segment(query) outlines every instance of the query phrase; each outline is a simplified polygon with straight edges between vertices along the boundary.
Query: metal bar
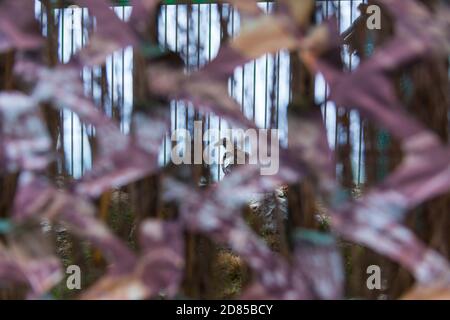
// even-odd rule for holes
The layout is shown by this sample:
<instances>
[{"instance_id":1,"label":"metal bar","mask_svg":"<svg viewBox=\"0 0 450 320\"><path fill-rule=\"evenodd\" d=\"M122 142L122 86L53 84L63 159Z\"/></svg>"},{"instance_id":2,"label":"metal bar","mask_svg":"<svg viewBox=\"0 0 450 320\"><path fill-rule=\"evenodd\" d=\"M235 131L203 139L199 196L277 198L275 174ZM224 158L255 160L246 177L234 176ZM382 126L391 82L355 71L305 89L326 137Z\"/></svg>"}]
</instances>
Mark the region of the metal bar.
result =
<instances>
[{"instance_id":1,"label":"metal bar","mask_svg":"<svg viewBox=\"0 0 450 320\"><path fill-rule=\"evenodd\" d=\"M175 8L175 19L176 23L175 28L175 51L178 52L178 5L176 5ZM178 127L178 103L179 102L175 101L175 129L179 128Z\"/></svg>"},{"instance_id":2,"label":"metal bar","mask_svg":"<svg viewBox=\"0 0 450 320\"><path fill-rule=\"evenodd\" d=\"M74 141L73 137L74 129L74 116L73 112L70 112L70 121L71 125L70 127L72 140L71 138L71 149L70 153L71 163L71 174L73 177L74 173ZM74 53L74 27L73 29L74 23L74 10L72 7L71 12L71 57Z\"/></svg>"},{"instance_id":3,"label":"metal bar","mask_svg":"<svg viewBox=\"0 0 450 320\"><path fill-rule=\"evenodd\" d=\"M61 174L65 174L66 170L66 162L65 151L64 130L64 110L60 111L60 136L62 155L62 167L61 165L62 170ZM60 9L61 21L61 61L64 61L64 31L65 26L64 21L64 9Z\"/></svg>"},{"instance_id":4,"label":"metal bar","mask_svg":"<svg viewBox=\"0 0 450 320\"><path fill-rule=\"evenodd\" d=\"M189 50L190 40L189 33L190 35L190 17L191 5L188 4L186 7L186 69L188 74L190 70L190 59L189 54L190 54ZM189 130L189 112L190 106L189 108L189 103L186 103L185 108L185 126L186 130Z\"/></svg>"},{"instance_id":5,"label":"metal bar","mask_svg":"<svg viewBox=\"0 0 450 320\"><path fill-rule=\"evenodd\" d=\"M80 124L81 146L81 175L85 174L84 173L84 125L80 120ZM82 9L81 12L81 46L84 46L85 42L84 31L84 10L86 9ZM84 76L84 69L82 69L81 74L82 80L84 84L85 79Z\"/></svg>"},{"instance_id":6,"label":"metal bar","mask_svg":"<svg viewBox=\"0 0 450 320\"><path fill-rule=\"evenodd\" d=\"M167 9L167 5L164 5L164 48L167 49L168 47L167 31L168 29L167 16L168 18ZM163 160L165 166L167 163L167 144L168 136L166 135L164 139L163 145L164 151Z\"/></svg>"}]
</instances>

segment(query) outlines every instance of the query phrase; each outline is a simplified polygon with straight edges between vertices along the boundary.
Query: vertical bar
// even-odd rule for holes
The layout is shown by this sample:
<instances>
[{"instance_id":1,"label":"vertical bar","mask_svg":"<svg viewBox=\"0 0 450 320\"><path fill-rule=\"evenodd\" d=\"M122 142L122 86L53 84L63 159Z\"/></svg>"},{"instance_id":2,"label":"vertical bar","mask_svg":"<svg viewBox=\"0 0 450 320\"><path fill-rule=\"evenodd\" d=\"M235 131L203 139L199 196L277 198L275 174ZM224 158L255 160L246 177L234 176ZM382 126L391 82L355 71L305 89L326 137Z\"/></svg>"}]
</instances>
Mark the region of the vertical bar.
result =
<instances>
[{"instance_id":1,"label":"vertical bar","mask_svg":"<svg viewBox=\"0 0 450 320\"><path fill-rule=\"evenodd\" d=\"M264 119L264 128L267 128L267 122L268 114L267 110L268 106L268 94L269 96L268 87L268 66L269 56L270 55L266 54L265 59L265 100ZM266 12L268 15L269 11L269 2L267 2L266 5Z\"/></svg>"},{"instance_id":2,"label":"vertical bar","mask_svg":"<svg viewBox=\"0 0 450 320\"><path fill-rule=\"evenodd\" d=\"M278 52L277 55L277 109L276 107L277 113L276 124L276 128L279 129L279 119L280 93L280 62L281 52Z\"/></svg>"},{"instance_id":3,"label":"vertical bar","mask_svg":"<svg viewBox=\"0 0 450 320\"><path fill-rule=\"evenodd\" d=\"M233 5L231 8L231 34L233 38L235 34L235 27L234 23L235 15L235 9ZM230 94L234 99L235 92L234 88L235 84L235 78L234 71L231 77L231 85Z\"/></svg>"},{"instance_id":4,"label":"vertical bar","mask_svg":"<svg viewBox=\"0 0 450 320\"><path fill-rule=\"evenodd\" d=\"M201 16L200 15L200 11L201 5L199 4L197 4L197 10L198 8L197 15L197 47L196 45L197 53L197 70L200 69L200 45L201 41L200 30L200 20Z\"/></svg>"},{"instance_id":5,"label":"vertical bar","mask_svg":"<svg viewBox=\"0 0 450 320\"><path fill-rule=\"evenodd\" d=\"M242 65L242 86L241 91L242 89L242 95L241 100L242 98L241 105L241 109L244 114L245 114L245 69L246 65Z\"/></svg>"},{"instance_id":6,"label":"vertical bar","mask_svg":"<svg viewBox=\"0 0 450 320\"><path fill-rule=\"evenodd\" d=\"M191 72L190 71L190 61L189 56L190 52L189 48L190 40L189 33L190 35L190 17L191 5L187 3L186 8L186 65L187 73ZM185 108L185 124L186 130L189 130L189 124L188 126L189 118L189 110L190 108L189 103L186 103Z\"/></svg>"},{"instance_id":7,"label":"vertical bar","mask_svg":"<svg viewBox=\"0 0 450 320\"><path fill-rule=\"evenodd\" d=\"M253 121L255 121L255 117L256 101L256 59L253 64L253 99L252 113L252 117Z\"/></svg>"},{"instance_id":8,"label":"vertical bar","mask_svg":"<svg viewBox=\"0 0 450 320\"><path fill-rule=\"evenodd\" d=\"M219 156L218 175L218 181L222 180L221 179L221 175L220 171L222 166L220 164L220 158L221 154L220 149L219 147ZM222 43L223 33L221 22L222 21L219 21L219 25L220 43ZM219 123L218 127L219 131L219 138L221 134L221 119L219 116ZM221 7L217 6L218 10L220 7L220 15L219 19L222 19L223 10L223 6Z\"/></svg>"},{"instance_id":9,"label":"vertical bar","mask_svg":"<svg viewBox=\"0 0 450 320\"><path fill-rule=\"evenodd\" d=\"M324 95L325 93L324 110L324 116L325 126L327 126L327 116L328 98L328 86L326 82L325 83L325 90ZM328 17L329 12L328 10L329 0L326 0L325 16Z\"/></svg>"},{"instance_id":10,"label":"vertical bar","mask_svg":"<svg viewBox=\"0 0 450 320\"><path fill-rule=\"evenodd\" d=\"M168 46L167 37L167 30L168 26L167 21L168 14L167 13L167 5L164 5L164 47L167 51ZM170 137L169 138L167 134L164 139L164 165L166 165L168 161L167 160L167 141L168 137L170 140ZM170 131L169 134L170 135Z\"/></svg>"},{"instance_id":11,"label":"vertical bar","mask_svg":"<svg viewBox=\"0 0 450 320\"><path fill-rule=\"evenodd\" d=\"M178 52L178 4L175 4L175 51ZM178 102L179 101L175 100L175 131L178 127Z\"/></svg>"},{"instance_id":12,"label":"vertical bar","mask_svg":"<svg viewBox=\"0 0 450 320\"><path fill-rule=\"evenodd\" d=\"M339 119L339 115L340 109L338 105L335 105L335 147L335 151L337 154L339 146L338 141L338 133ZM341 26L341 3L342 2L338 1L338 31L340 34Z\"/></svg>"},{"instance_id":13,"label":"vertical bar","mask_svg":"<svg viewBox=\"0 0 450 320\"><path fill-rule=\"evenodd\" d=\"M121 87L122 93L120 111L120 126L122 130L123 133L124 129L124 123L125 103L125 48L123 48L122 51L121 55L122 71L121 77L122 89ZM122 19L125 20L125 8L123 5L122 10Z\"/></svg>"},{"instance_id":14,"label":"vertical bar","mask_svg":"<svg viewBox=\"0 0 450 320\"><path fill-rule=\"evenodd\" d=\"M71 155L70 153L71 161L71 174L73 178L74 172L74 116L73 112L70 112L71 139L70 144L71 142ZM74 8L71 8L71 56L73 55L74 51L74 27L73 29L74 23Z\"/></svg>"},{"instance_id":15,"label":"vertical bar","mask_svg":"<svg viewBox=\"0 0 450 320\"><path fill-rule=\"evenodd\" d=\"M81 145L81 175L85 174L84 173L84 124L83 124L80 119L80 125ZM83 47L85 42L84 35L84 8L81 8L81 46ZM81 74L83 85L84 83L84 67L81 72Z\"/></svg>"},{"instance_id":16,"label":"vertical bar","mask_svg":"<svg viewBox=\"0 0 450 320\"><path fill-rule=\"evenodd\" d=\"M212 49L211 45L212 35L212 5L210 2L208 5L209 22L208 25L208 61L211 61ZM208 130L211 129L211 115L212 114L208 113ZM209 140L211 139L210 132L209 133Z\"/></svg>"},{"instance_id":17,"label":"vertical bar","mask_svg":"<svg viewBox=\"0 0 450 320\"><path fill-rule=\"evenodd\" d=\"M65 174L66 170L65 146L64 131L64 110L60 110L60 131L62 154L62 174ZM61 61L64 62L64 26L65 28L64 21L64 9L60 9L61 17Z\"/></svg>"}]
</instances>

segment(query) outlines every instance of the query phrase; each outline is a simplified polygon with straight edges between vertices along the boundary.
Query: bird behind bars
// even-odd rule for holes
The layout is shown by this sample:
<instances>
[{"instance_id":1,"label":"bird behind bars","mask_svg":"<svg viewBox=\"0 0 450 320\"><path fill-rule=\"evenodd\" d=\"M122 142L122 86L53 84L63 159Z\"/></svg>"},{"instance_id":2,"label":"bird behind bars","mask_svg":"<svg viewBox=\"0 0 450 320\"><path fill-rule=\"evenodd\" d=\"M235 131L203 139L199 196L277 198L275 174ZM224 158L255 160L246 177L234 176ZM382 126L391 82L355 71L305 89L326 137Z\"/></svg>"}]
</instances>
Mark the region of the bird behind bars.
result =
<instances>
[{"instance_id":1,"label":"bird behind bars","mask_svg":"<svg viewBox=\"0 0 450 320\"><path fill-rule=\"evenodd\" d=\"M239 165L249 164L250 154L239 148L236 141L232 142L229 138L222 138L222 145L226 150L226 151L222 158L222 169L225 175L231 173L234 168Z\"/></svg>"}]
</instances>

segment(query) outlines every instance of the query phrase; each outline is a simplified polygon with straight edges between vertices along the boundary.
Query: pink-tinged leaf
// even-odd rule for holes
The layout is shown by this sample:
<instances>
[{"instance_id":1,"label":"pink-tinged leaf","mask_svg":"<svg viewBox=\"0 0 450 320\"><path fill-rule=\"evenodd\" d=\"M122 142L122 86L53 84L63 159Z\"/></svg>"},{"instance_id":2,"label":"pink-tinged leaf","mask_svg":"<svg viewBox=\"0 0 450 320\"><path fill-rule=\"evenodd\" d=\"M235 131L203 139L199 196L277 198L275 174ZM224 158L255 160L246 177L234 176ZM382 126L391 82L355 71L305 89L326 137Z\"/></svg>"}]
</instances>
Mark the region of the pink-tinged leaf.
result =
<instances>
[{"instance_id":1,"label":"pink-tinged leaf","mask_svg":"<svg viewBox=\"0 0 450 320\"><path fill-rule=\"evenodd\" d=\"M303 163L310 173L316 180L321 191L325 193L336 187L335 182L335 171L336 165L334 159L334 155L330 148L328 143L327 134L323 118L319 107L311 106L313 108L308 111L290 111L288 115L288 120L289 132L288 137L289 145L288 149L292 157L298 161Z\"/></svg>"},{"instance_id":2,"label":"pink-tinged leaf","mask_svg":"<svg viewBox=\"0 0 450 320\"><path fill-rule=\"evenodd\" d=\"M9 250L0 244L0 283L23 284L27 285L29 287L28 298L38 298L55 286L62 278L61 264L58 258L52 256L35 258L17 254L17 252Z\"/></svg>"},{"instance_id":3,"label":"pink-tinged leaf","mask_svg":"<svg viewBox=\"0 0 450 320\"><path fill-rule=\"evenodd\" d=\"M390 44L378 49L373 57L364 62L355 70L349 73L340 70L340 65L329 59L328 54L316 61L306 55L306 63L318 69L325 77L329 83L331 90L330 98L340 106L353 107L386 129L402 143L402 148L405 153L405 160L394 173L390 176L378 187L357 201L338 206L330 212L333 226L338 233L349 239L364 244L381 253L390 257L410 270L419 281L429 281L440 277L449 270L446 260L433 251L429 250L405 227L399 224L407 211L420 203L444 192L450 188L448 181L449 169L449 152L441 143L436 135L406 113L397 98L388 71L392 71L392 66L399 67L423 56L426 52L426 48L431 49L426 35L419 35L418 39L401 29L409 25L419 28L425 21L430 26L434 24L432 16L414 2L386 1L391 10L403 5L412 10L418 11L419 20L403 18L395 21L398 27ZM335 29L330 25L328 35L332 35ZM402 55L403 50L408 51L411 45L414 49ZM442 38L442 33L433 36Z\"/></svg>"},{"instance_id":4,"label":"pink-tinged leaf","mask_svg":"<svg viewBox=\"0 0 450 320\"><path fill-rule=\"evenodd\" d=\"M141 225L140 235L141 253L139 259L128 273L121 275L108 275L102 278L82 295L80 299L129 299L133 300L151 298L160 294L171 299L178 291L182 281L184 265L184 240L181 226L176 222L164 222L156 220L144 220Z\"/></svg>"},{"instance_id":5,"label":"pink-tinged leaf","mask_svg":"<svg viewBox=\"0 0 450 320\"><path fill-rule=\"evenodd\" d=\"M400 299L405 300L450 300L450 287L448 283L444 282L438 282L434 283L425 285L416 285L410 290L403 295Z\"/></svg>"},{"instance_id":6,"label":"pink-tinged leaf","mask_svg":"<svg viewBox=\"0 0 450 320\"><path fill-rule=\"evenodd\" d=\"M245 17L246 18L253 17L257 17L263 14L263 12L259 6L258 7L258 2L255 0L248 0L244 1L236 0L218 0L221 2L230 4L238 10L240 15Z\"/></svg>"},{"instance_id":7,"label":"pink-tinged leaf","mask_svg":"<svg viewBox=\"0 0 450 320\"><path fill-rule=\"evenodd\" d=\"M445 258L427 248L405 227L399 224L405 217L408 210L427 200L444 193L450 188L450 150L447 148L427 146L427 140L418 140L414 143L409 144L409 149L415 151L408 154L404 162L378 186L370 191L360 199L352 203L348 203L330 213L334 228L342 235L357 242L362 243L402 264L414 274L418 281L425 282L435 280L450 271L449 266Z\"/></svg>"},{"instance_id":8,"label":"pink-tinged leaf","mask_svg":"<svg viewBox=\"0 0 450 320\"><path fill-rule=\"evenodd\" d=\"M15 221L22 222L31 217L40 217L58 221L64 223L70 231L83 238L89 241L95 246L101 249L110 262L112 270L116 273L122 273L127 271L135 264L135 256L123 243L112 234L106 226L95 218L95 208L86 200L81 197L73 195L61 190L57 190L43 178L36 177L33 173L24 172L20 175L18 190L14 203L13 214Z\"/></svg>"},{"instance_id":9,"label":"pink-tinged leaf","mask_svg":"<svg viewBox=\"0 0 450 320\"><path fill-rule=\"evenodd\" d=\"M239 105L233 98L229 96L226 82L213 80L207 76L200 74L195 74L191 76L186 76L182 70L174 68L167 63L163 62L156 62L149 65L147 72L149 83L149 89L155 95L178 100L184 100L191 103L199 110L205 112L213 112L218 115L224 117L233 124L245 128L256 128L255 124L244 116Z\"/></svg>"},{"instance_id":10,"label":"pink-tinged leaf","mask_svg":"<svg viewBox=\"0 0 450 320\"><path fill-rule=\"evenodd\" d=\"M231 76L236 68L245 64L266 54L274 54L282 50L293 50L302 46L303 41L305 41L304 35L309 25L314 7L314 1L310 0L298 1L292 0L286 0L276 4L277 10L271 14L262 14L262 13L255 1L244 2L235 0L232 4L245 13L242 18L240 32L226 44L220 47L217 57L197 72L199 76L225 81Z\"/></svg>"},{"instance_id":11,"label":"pink-tinged leaf","mask_svg":"<svg viewBox=\"0 0 450 320\"><path fill-rule=\"evenodd\" d=\"M153 117L149 117L142 114L136 114L133 119L134 131L133 141L129 138L125 141L121 142L112 135L109 135L102 132L97 133L102 137L103 146L108 145L112 146L104 150L95 161L93 169L85 174L83 178L75 184L75 189L77 193L91 196L97 196L109 189L127 184L159 170L158 157L160 150L160 146L167 131L170 119L166 113L153 113Z\"/></svg>"},{"instance_id":12,"label":"pink-tinged leaf","mask_svg":"<svg viewBox=\"0 0 450 320\"><path fill-rule=\"evenodd\" d=\"M166 182L166 199L179 199L181 218L187 229L196 232L204 234L212 238L215 242L225 244L242 257L254 271L258 283L274 296L280 299L301 299L310 298L311 294L306 286L301 274L295 273L284 260L276 253L270 250L267 246L247 225L239 214L240 202L231 201L216 189L211 187L206 191L195 190L169 178ZM234 193L241 192L234 189Z\"/></svg>"},{"instance_id":13,"label":"pink-tinged leaf","mask_svg":"<svg viewBox=\"0 0 450 320\"><path fill-rule=\"evenodd\" d=\"M148 33L149 28L156 23L156 18L158 11L157 9L161 2L161 0L131 0L132 13L131 14L129 24L137 34L142 35Z\"/></svg>"},{"instance_id":14,"label":"pink-tinged leaf","mask_svg":"<svg viewBox=\"0 0 450 320\"><path fill-rule=\"evenodd\" d=\"M364 204L358 203L352 207L343 207L341 211L331 212L332 227L342 236L347 239L364 245L383 255L387 256L403 266L413 274L417 281L424 283L437 280L449 274L450 267L446 259L436 252L428 248L407 228L395 221L395 216L398 209L388 205L374 204Z\"/></svg>"},{"instance_id":15,"label":"pink-tinged leaf","mask_svg":"<svg viewBox=\"0 0 450 320\"><path fill-rule=\"evenodd\" d=\"M316 298L321 299L342 299L344 292L344 286L345 282L342 258L335 239L331 235L310 230L297 230L294 236L294 272L298 272L302 274L304 278L308 283Z\"/></svg>"},{"instance_id":16,"label":"pink-tinged leaf","mask_svg":"<svg viewBox=\"0 0 450 320\"><path fill-rule=\"evenodd\" d=\"M78 194L96 197L108 189L121 186L136 180L158 169L157 157L159 151L157 147L161 144L170 120L167 114L161 112L152 114L154 118L146 118L142 116L137 116L136 121L144 122L137 127L137 142L133 141L132 137L123 134L115 122L108 117L89 99L84 95L84 88L77 70L70 67L61 67L53 69L48 69L27 63L23 63L17 72L22 75L31 69L28 80L37 83L33 91L32 97L37 101L44 102L49 102L58 109L66 109L75 113L84 124L94 125L98 147L98 154L95 158L93 169L85 174L81 180L75 183L75 190ZM146 128L152 128L153 132L143 132Z\"/></svg>"},{"instance_id":17,"label":"pink-tinged leaf","mask_svg":"<svg viewBox=\"0 0 450 320\"><path fill-rule=\"evenodd\" d=\"M52 143L38 108L38 102L31 97L19 92L0 92L0 171L5 170L8 172L16 172L20 170L44 170L53 159L51 149Z\"/></svg>"},{"instance_id":18,"label":"pink-tinged leaf","mask_svg":"<svg viewBox=\"0 0 450 320\"><path fill-rule=\"evenodd\" d=\"M128 24L120 19L111 8L111 3L106 0L98 0L94 1L86 0L73 0L74 3L82 7L88 8L89 14L95 18L95 25L94 32L90 38L88 44L75 55L74 59L79 61L82 65L88 66L99 65L105 62L106 58L116 51L126 47L136 45L138 41L136 36Z\"/></svg>"},{"instance_id":19,"label":"pink-tinged leaf","mask_svg":"<svg viewBox=\"0 0 450 320\"><path fill-rule=\"evenodd\" d=\"M35 18L35 6L34 1L26 0L5 0L0 3L0 53L14 49L23 50L31 50L40 48L44 42L39 30L39 26Z\"/></svg>"},{"instance_id":20,"label":"pink-tinged leaf","mask_svg":"<svg viewBox=\"0 0 450 320\"><path fill-rule=\"evenodd\" d=\"M172 297L177 293L183 279L183 272L185 263L184 258L184 243L183 230L178 222L163 222L156 220L145 220L141 225L141 233L140 242L142 250L141 261L137 269L142 269L141 279L152 295L162 292L168 297Z\"/></svg>"}]
</instances>

